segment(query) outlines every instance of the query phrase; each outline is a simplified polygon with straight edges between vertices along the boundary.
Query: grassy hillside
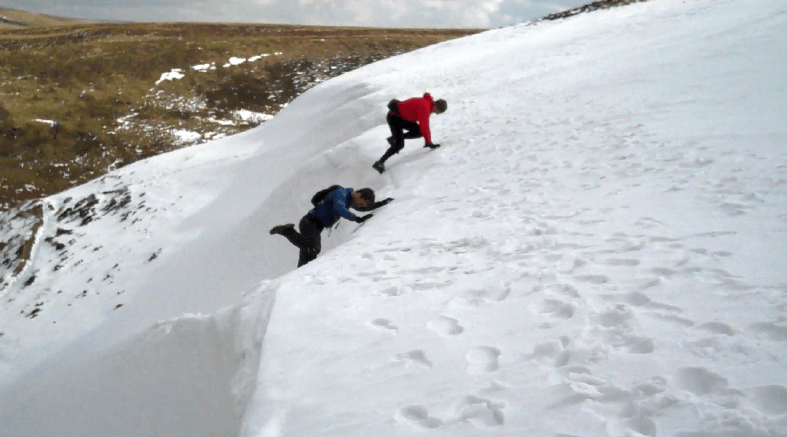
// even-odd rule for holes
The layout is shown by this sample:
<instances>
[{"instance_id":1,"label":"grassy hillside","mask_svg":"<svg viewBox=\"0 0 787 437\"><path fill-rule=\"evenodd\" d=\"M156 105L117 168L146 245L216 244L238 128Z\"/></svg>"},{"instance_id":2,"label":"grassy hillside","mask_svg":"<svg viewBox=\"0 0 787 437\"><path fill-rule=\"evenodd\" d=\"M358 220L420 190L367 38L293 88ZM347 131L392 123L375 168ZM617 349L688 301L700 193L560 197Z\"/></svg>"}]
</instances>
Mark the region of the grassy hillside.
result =
<instances>
[{"instance_id":1,"label":"grassy hillside","mask_svg":"<svg viewBox=\"0 0 787 437\"><path fill-rule=\"evenodd\" d=\"M246 130L279 111L289 101L316 83L366 64L435 43L478 32L474 30L393 29L241 24L172 23L74 24L66 26L55 20L56 26L16 26L0 28L0 212L28 200L58 192L145 157ZM180 79L160 81L162 74L173 72Z\"/></svg>"}]
</instances>

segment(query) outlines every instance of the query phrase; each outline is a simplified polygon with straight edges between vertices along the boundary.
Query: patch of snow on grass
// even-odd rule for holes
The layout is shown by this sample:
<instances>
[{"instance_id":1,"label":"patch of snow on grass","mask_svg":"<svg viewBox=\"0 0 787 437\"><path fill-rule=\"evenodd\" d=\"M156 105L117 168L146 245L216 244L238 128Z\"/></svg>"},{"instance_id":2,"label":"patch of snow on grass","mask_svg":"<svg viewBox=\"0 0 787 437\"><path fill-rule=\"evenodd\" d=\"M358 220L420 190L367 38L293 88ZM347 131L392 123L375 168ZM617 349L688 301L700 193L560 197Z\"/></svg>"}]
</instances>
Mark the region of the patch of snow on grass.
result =
<instances>
[{"instance_id":1,"label":"patch of snow on grass","mask_svg":"<svg viewBox=\"0 0 787 437\"><path fill-rule=\"evenodd\" d=\"M214 123L224 126L234 126L238 123L232 120L220 119L213 117L211 117L207 119L208 121Z\"/></svg>"},{"instance_id":2,"label":"patch of snow on grass","mask_svg":"<svg viewBox=\"0 0 787 437\"><path fill-rule=\"evenodd\" d=\"M139 114L133 112L125 116L121 117L116 120L119 126L119 129L127 129L132 126L132 122L129 120ZM113 131L109 133L115 133L115 131Z\"/></svg>"},{"instance_id":3,"label":"patch of snow on grass","mask_svg":"<svg viewBox=\"0 0 787 437\"><path fill-rule=\"evenodd\" d=\"M245 62L246 62L246 58L231 57L228 62L229 63L224 64L225 68L230 66L239 65Z\"/></svg>"},{"instance_id":4,"label":"patch of snow on grass","mask_svg":"<svg viewBox=\"0 0 787 437\"><path fill-rule=\"evenodd\" d=\"M250 123L259 124L265 121L272 119L273 117L272 115L261 113L245 110L237 110L237 116L244 121Z\"/></svg>"},{"instance_id":5,"label":"patch of snow on grass","mask_svg":"<svg viewBox=\"0 0 787 437\"><path fill-rule=\"evenodd\" d=\"M173 130L171 134L177 137L178 144L184 144L193 143L200 140L202 136L199 133L185 130Z\"/></svg>"},{"instance_id":6,"label":"patch of snow on grass","mask_svg":"<svg viewBox=\"0 0 787 437\"><path fill-rule=\"evenodd\" d=\"M192 69L197 71L204 72L210 70L216 70L215 63L210 63L208 64L202 64L196 65L191 67Z\"/></svg>"},{"instance_id":7,"label":"patch of snow on grass","mask_svg":"<svg viewBox=\"0 0 787 437\"><path fill-rule=\"evenodd\" d=\"M227 135L226 133L212 132L208 133L207 132L204 136L205 138L210 140L214 140L226 137Z\"/></svg>"},{"instance_id":8,"label":"patch of snow on grass","mask_svg":"<svg viewBox=\"0 0 787 437\"><path fill-rule=\"evenodd\" d=\"M161 76L159 80L154 83L158 85L163 81L167 80L169 81L177 79L177 80L182 79L185 75L183 74L181 69L172 69L170 72L164 73Z\"/></svg>"}]
</instances>

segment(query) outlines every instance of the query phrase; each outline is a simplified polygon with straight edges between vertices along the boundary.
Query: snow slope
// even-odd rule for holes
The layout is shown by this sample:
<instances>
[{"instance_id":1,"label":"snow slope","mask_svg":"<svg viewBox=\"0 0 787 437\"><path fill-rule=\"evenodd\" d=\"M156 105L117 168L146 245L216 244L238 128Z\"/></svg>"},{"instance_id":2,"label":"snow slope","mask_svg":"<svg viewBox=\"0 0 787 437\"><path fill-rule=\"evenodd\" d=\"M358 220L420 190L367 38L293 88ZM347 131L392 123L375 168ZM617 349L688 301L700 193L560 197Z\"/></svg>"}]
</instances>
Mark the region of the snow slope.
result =
<instances>
[{"instance_id":1,"label":"snow slope","mask_svg":"<svg viewBox=\"0 0 787 437\"><path fill-rule=\"evenodd\" d=\"M95 182L48 199L33 264L2 292L0 435L393 436L422 434L440 436L787 436L787 248L787 161L786 88L787 2L661 0L544 23L494 30L376 63L313 88L264 125L249 132L137 163ZM313 192L332 183L371 188L396 199L360 229L348 221L323 239L323 252L315 262L293 271L298 253L282 238L266 234L271 225L299 220ZM384 102L426 90L449 101L449 111L433 119L434 138L444 147L431 153L412 140L380 176L369 165L385 150ZM80 226L82 215L64 211L95 193L94 220ZM61 250L44 238L67 226L73 233L55 237L71 243ZM122 207L108 208L117 192L128 194Z\"/></svg>"}]
</instances>

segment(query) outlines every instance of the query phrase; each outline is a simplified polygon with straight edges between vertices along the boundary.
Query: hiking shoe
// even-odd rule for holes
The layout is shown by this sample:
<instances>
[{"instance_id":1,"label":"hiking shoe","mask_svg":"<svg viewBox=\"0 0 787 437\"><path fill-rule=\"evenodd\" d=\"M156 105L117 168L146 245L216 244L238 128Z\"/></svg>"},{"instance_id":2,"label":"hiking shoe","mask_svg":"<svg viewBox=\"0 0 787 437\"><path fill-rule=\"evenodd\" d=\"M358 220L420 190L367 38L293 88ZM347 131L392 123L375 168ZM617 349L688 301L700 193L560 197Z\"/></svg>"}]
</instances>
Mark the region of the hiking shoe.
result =
<instances>
[{"instance_id":1,"label":"hiking shoe","mask_svg":"<svg viewBox=\"0 0 787 437\"><path fill-rule=\"evenodd\" d=\"M384 165L381 161L377 161L371 166L381 174L385 171Z\"/></svg>"},{"instance_id":2,"label":"hiking shoe","mask_svg":"<svg viewBox=\"0 0 787 437\"><path fill-rule=\"evenodd\" d=\"M393 136L389 136L387 139L387 141L391 147L394 147L395 145L395 140Z\"/></svg>"},{"instance_id":3,"label":"hiking shoe","mask_svg":"<svg viewBox=\"0 0 787 437\"><path fill-rule=\"evenodd\" d=\"M290 223L291 224L279 225L275 226L269 231L271 235L278 234L284 235L282 234L288 229L294 229L294 224Z\"/></svg>"}]
</instances>

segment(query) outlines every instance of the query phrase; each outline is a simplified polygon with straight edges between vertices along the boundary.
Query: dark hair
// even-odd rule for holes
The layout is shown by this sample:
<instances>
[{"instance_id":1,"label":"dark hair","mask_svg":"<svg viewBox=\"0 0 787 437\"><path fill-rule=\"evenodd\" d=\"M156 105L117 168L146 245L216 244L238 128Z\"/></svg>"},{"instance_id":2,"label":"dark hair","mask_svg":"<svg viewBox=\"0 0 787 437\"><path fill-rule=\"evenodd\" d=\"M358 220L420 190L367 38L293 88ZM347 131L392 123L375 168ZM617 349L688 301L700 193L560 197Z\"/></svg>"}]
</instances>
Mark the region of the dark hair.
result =
<instances>
[{"instance_id":1,"label":"dark hair","mask_svg":"<svg viewBox=\"0 0 787 437\"><path fill-rule=\"evenodd\" d=\"M434 102L434 107L437 111L438 115L446 111L447 109L447 102L443 99L439 99Z\"/></svg>"},{"instance_id":2,"label":"dark hair","mask_svg":"<svg viewBox=\"0 0 787 437\"><path fill-rule=\"evenodd\" d=\"M374 203L375 199L375 195L374 191L370 188L364 188L356 191L366 200L370 203Z\"/></svg>"}]
</instances>

